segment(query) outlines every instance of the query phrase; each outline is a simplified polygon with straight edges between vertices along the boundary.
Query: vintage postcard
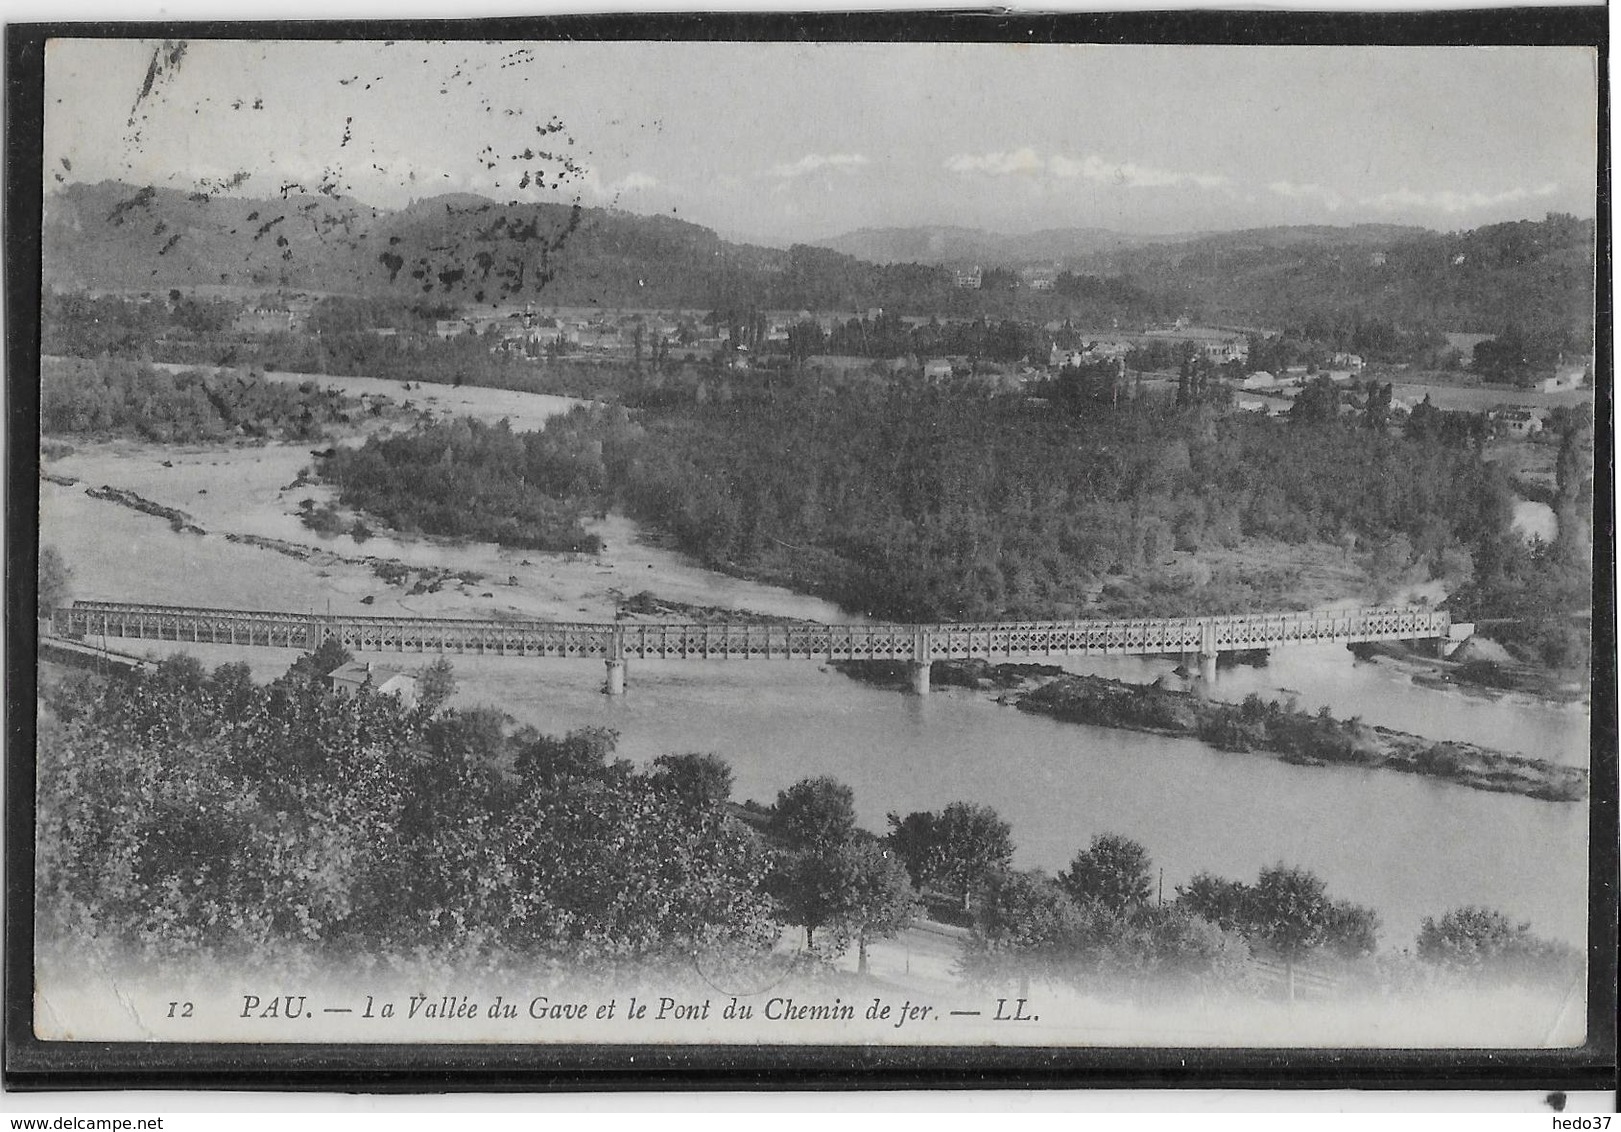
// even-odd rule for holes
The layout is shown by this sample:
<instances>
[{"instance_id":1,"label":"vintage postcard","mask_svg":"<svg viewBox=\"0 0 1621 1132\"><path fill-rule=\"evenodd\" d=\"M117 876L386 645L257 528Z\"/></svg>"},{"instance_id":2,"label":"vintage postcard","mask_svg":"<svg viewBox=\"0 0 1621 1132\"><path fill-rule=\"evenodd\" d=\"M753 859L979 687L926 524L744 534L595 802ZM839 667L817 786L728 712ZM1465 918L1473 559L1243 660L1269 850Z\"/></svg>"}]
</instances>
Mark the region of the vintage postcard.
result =
<instances>
[{"instance_id":1,"label":"vintage postcard","mask_svg":"<svg viewBox=\"0 0 1621 1132\"><path fill-rule=\"evenodd\" d=\"M1594 291L1600 248L1597 47L520 39L441 41L346 34L328 39L63 36L44 45L36 703L32 1021L39 1042L823 1047L1570 1050L1589 1041L1590 972L1590 857L1595 782L1614 782L1614 748L1592 745L1595 559L1595 418L1611 379Z\"/></svg>"}]
</instances>

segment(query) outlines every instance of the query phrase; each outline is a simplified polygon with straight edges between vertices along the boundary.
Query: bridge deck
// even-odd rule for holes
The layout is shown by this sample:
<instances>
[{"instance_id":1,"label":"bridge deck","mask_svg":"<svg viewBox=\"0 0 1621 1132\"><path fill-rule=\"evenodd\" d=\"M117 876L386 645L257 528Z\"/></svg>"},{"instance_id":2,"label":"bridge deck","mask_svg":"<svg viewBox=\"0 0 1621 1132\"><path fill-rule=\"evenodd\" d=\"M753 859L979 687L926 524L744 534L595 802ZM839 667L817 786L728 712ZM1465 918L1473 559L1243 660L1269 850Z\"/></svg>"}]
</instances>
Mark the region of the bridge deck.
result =
<instances>
[{"instance_id":1,"label":"bridge deck","mask_svg":"<svg viewBox=\"0 0 1621 1132\"><path fill-rule=\"evenodd\" d=\"M53 627L63 636L145 639L309 649L332 637L354 652L470 653L555 658L909 660L1087 655L1201 654L1317 643L1350 643L1447 637L1451 617L1445 612L1420 608L1384 608L1254 614L1203 618L927 624L908 625L582 623L329 615L81 601L53 612Z\"/></svg>"}]
</instances>

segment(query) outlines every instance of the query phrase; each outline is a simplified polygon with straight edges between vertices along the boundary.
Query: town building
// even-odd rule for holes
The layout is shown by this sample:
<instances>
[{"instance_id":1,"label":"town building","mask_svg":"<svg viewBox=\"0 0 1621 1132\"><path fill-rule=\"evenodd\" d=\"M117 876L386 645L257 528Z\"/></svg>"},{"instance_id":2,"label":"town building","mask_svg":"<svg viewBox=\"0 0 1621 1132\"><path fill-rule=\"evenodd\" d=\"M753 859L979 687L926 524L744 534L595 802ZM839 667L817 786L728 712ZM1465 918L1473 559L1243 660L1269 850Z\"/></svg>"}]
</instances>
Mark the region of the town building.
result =
<instances>
[{"instance_id":1,"label":"town building","mask_svg":"<svg viewBox=\"0 0 1621 1132\"><path fill-rule=\"evenodd\" d=\"M1553 376L1543 379L1539 386L1542 392L1556 392L1580 388L1585 379L1592 371L1590 362L1580 361L1569 363L1561 361L1557 367Z\"/></svg>"},{"instance_id":2,"label":"town building","mask_svg":"<svg viewBox=\"0 0 1621 1132\"><path fill-rule=\"evenodd\" d=\"M1247 360L1249 351L1248 336L1243 333L1215 328L1191 326L1180 320L1175 327L1148 331L1140 337L1146 343L1168 343L1177 347L1190 344L1199 355L1217 365L1229 362Z\"/></svg>"},{"instance_id":3,"label":"town building","mask_svg":"<svg viewBox=\"0 0 1621 1132\"><path fill-rule=\"evenodd\" d=\"M1532 410L1520 407L1505 407L1492 411L1489 415L1496 429L1506 435L1513 437L1526 437L1542 432L1543 423L1539 415Z\"/></svg>"},{"instance_id":4,"label":"town building","mask_svg":"<svg viewBox=\"0 0 1621 1132\"><path fill-rule=\"evenodd\" d=\"M351 661L328 674L328 688L337 694L352 695L368 685L378 694L395 695L406 708L415 706L418 696L418 681L415 675L390 666L374 664L368 661Z\"/></svg>"},{"instance_id":5,"label":"town building","mask_svg":"<svg viewBox=\"0 0 1621 1132\"><path fill-rule=\"evenodd\" d=\"M1021 272L1021 281L1033 291L1051 291L1055 289L1059 271L1053 267L1028 267Z\"/></svg>"},{"instance_id":6,"label":"town building","mask_svg":"<svg viewBox=\"0 0 1621 1132\"><path fill-rule=\"evenodd\" d=\"M291 300L265 300L239 312L233 320L233 327L238 333L250 334L293 333L304 328L310 308L310 303Z\"/></svg>"}]
</instances>

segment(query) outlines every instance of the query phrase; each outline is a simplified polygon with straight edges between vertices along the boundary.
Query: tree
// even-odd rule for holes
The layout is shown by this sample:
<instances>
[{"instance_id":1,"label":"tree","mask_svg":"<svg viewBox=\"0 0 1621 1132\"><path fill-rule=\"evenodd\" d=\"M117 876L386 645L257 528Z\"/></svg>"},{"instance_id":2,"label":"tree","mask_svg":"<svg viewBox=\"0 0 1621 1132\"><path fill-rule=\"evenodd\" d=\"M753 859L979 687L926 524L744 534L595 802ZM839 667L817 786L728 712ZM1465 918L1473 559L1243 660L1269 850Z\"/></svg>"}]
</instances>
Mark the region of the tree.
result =
<instances>
[{"instance_id":1,"label":"tree","mask_svg":"<svg viewBox=\"0 0 1621 1132\"><path fill-rule=\"evenodd\" d=\"M1477 906L1467 906L1446 912L1439 921L1426 916L1417 940L1418 956L1424 961L1456 972L1497 977L1501 979L1533 981L1571 977L1581 971L1581 955L1567 945L1533 935L1529 922L1515 922L1498 910Z\"/></svg>"},{"instance_id":2,"label":"tree","mask_svg":"<svg viewBox=\"0 0 1621 1132\"><path fill-rule=\"evenodd\" d=\"M1134 916L1135 937L1132 945L1146 955L1152 985L1166 987L1189 978L1203 982L1242 979L1250 950L1239 933L1196 914L1187 907L1174 903L1160 907L1145 905Z\"/></svg>"},{"instance_id":3,"label":"tree","mask_svg":"<svg viewBox=\"0 0 1621 1132\"><path fill-rule=\"evenodd\" d=\"M1077 414L1094 411L1101 407L1118 407L1120 389L1124 382L1121 367L1115 360L1099 359L1062 367L1054 384L1057 399L1069 412Z\"/></svg>"},{"instance_id":4,"label":"tree","mask_svg":"<svg viewBox=\"0 0 1621 1132\"><path fill-rule=\"evenodd\" d=\"M1303 386L1289 409L1289 417L1291 421L1307 424L1324 424L1337 419L1341 393L1336 382L1325 376L1314 378Z\"/></svg>"},{"instance_id":5,"label":"tree","mask_svg":"<svg viewBox=\"0 0 1621 1132\"><path fill-rule=\"evenodd\" d=\"M866 971L868 940L893 935L910 922L917 912L917 896L904 867L889 846L856 828L852 789L828 776L802 780L779 794L767 831L782 848L768 886L781 905L788 923L804 926L806 950L815 950L817 932L829 928L824 950L836 956L854 939L860 945L859 969ZM666 773L678 773L689 781L715 779L713 756L687 756L679 771L673 763L667 764ZM725 787L730 787L730 768L725 768Z\"/></svg>"},{"instance_id":6,"label":"tree","mask_svg":"<svg viewBox=\"0 0 1621 1132\"><path fill-rule=\"evenodd\" d=\"M535 736L518 750L514 765L520 777L527 782L555 789L571 782L580 782L598 778L607 770L609 757L617 744L618 733L611 729L591 727L569 732L564 737Z\"/></svg>"},{"instance_id":7,"label":"tree","mask_svg":"<svg viewBox=\"0 0 1621 1132\"><path fill-rule=\"evenodd\" d=\"M418 706L430 715L436 712L447 702L457 689L453 666L447 657L439 657L423 669L418 679Z\"/></svg>"},{"instance_id":8,"label":"tree","mask_svg":"<svg viewBox=\"0 0 1621 1132\"><path fill-rule=\"evenodd\" d=\"M1591 464L1588 455L1592 446L1591 424L1584 414L1573 418L1569 415L1559 420L1560 445L1555 466L1557 496L1563 501L1573 501L1582 485L1591 478ZM1550 413L1550 425L1555 420Z\"/></svg>"},{"instance_id":9,"label":"tree","mask_svg":"<svg viewBox=\"0 0 1621 1132\"><path fill-rule=\"evenodd\" d=\"M1537 353L1522 327L1511 323L1496 338L1478 342L1473 351L1473 369L1488 381L1519 384L1529 380L1536 365L1532 355Z\"/></svg>"},{"instance_id":10,"label":"tree","mask_svg":"<svg viewBox=\"0 0 1621 1132\"><path fill-rule=\"evenodd\" d=\"M779 793L770 823L771 834L789 848L799 850L817 850L835 847L847 841L856 827L852 788L828 776L804 779Z\"/></svg>"},{"instance_id":11,"label":"tree","mask_svg":"<svg viewBox=\"0 0 1621 1132\"><path fill-rule=\"evenodd\" d=\"M1151 891L1150 860L1145 847L1132 840L1112 833L1093 836L1089 849L1076 854L1068 872L1060 875L1060 882L1077 902L1093 902L1114 913L1124 914L1146 905Z\"/></svg>"},{"instance_id":12,"label":"tree","mask_svg":"<svg viewBox=\"0 0 1621 1132\"><path fill-rule=\"evenodd\" d=\"M987 980L1011 974L1017 974L1021 996L1028 994L1031 977L1056 977L1073 965L1086 930L1086 920L1081 910L1060 884L1038 872L1005 872L990 878L984 886L962 962L965 973L975 980Z\"/></svg>"},{"instance_id":13,"label":"tree","mask_svg":"<svg viewBox=\"0 0 1621 1132\"><path fill-rule=\"evenodd\" d=\"M834 923L847 906L849 877L840 854L841 847L836 845L815 849L786 850L777 854L766 883L768 893L778 902L784 922L803 927L805 950L814 951L816 947L816 933L827 924ZM848 938L835 938L827 949L833 956L842 953L848 942Z\"/></svg>"},{"instance_id":14,"label":"tree","mask_svg":"<svg viewBox=\"0 0 1621 1132\"><path fill-rule=\"evenodd\" d=\"M1387 425L1391 408L1393 385L1389 383L1380 384L1376 379L1370 379L1365 386L1365 404L1363 418L1364 425L1370 429L1383 430Z\"/></svg>"},{"instance_id":15,"label":"tree","mask_svg":"<svg viewBox=\"0 0 1621 1132\"><path fill-rule=\"evenodd\" d=\"M1424 400L1413 407L1409 414L1403 434L1410 440L1424 441L1439 435L1442 412L1433 405L1430 394L1426 394Z\"/></svg>"},{"instance_id":16,"label":"tree","mask_svg":"<svg viewBox=\"0 0 1621 1132\"><path fill-rule=\"evenodd\" d=\"M588 782L565 789L531 788L499 830L512 844L496 849L498 911L492 913L505 935L539 949L565 953L573 962L666 956L685 958L736 947L755 952L767 949L780 931L764 889L771 862L758 837L720 809L695 811L643 776L627 772L610 783Z\"/></svg>"},{"instance_id":17,"label":"tree","mask_svg":"<svg viewBox=\"0 0 1621 1132\"><path fill-rule=\"evenodd\" d=\"M1371 955L1377 949L1379 920L1374 909L1337 899L1330 907L1325 933L1325 945L1342 959L1359 959Z\"/></svg>"},{"instance_id":18,"label":"tree","mask_svg":"<svg viewBox=\"0 0 1621 1132\"><path fill-rule=\"evenodd\" d=\"M804 927L806 950L816 950L818 932L829 928L822 949L833 957L843 952L853 938L860 946L859 969L867 970L867 942L895 934L909 923L918 910L917 895L902 864L888 846L854 827L849 788L828 778L806 780L780 795L776 816L788 815L785 823L773 822L773 833L785 847L779 854L767 886L779 902L787 922Z\"/></svg>"},{"instance_id":19,"label":"tree","mask_svg":"<svg viewBox=\"0 0 1621 1132\"><path fill-rule=\"evenodd\" d=\"M841 928L856 939L858 947L858 973L868 973L868 944L872 940L892 937L910 925L921 909L917 894L902 863L884 844L864 834L836 851L845 883L844 906L837 915Z\"/></svg>"},{"instance_id":20,"label":"tree","mask_svg":"<svg viewBox=\"0 0 1621 1132\"><path fill-rule=\"evenodd\" d=\"M1011 827L999 818L993 808L955 801L938 814L917 812L902 818L890 813L891 843L919 887L937 885L950 888L968 911L975 888L1010 865L1012 856Z\"/></svg>"},{"instance_id":21,"label":"tree","mask_svg":"<svg viewBox=\"0 0 1621 1132\"><path fill-rule=\"evenodd\" d=\"M1184 346L1179 367L1175 403L1178 408L1187 407L1193 401L1193 377L1194 351L1191 344Z\"/></svg>"},{"instance_id":22,"label":"tree","mask_svg":"<svg viewBox=\"0 0 1621 1132\"><path fill-rule=\"evenodd\" d=\"M1415 555L1411 541L1405 533L1397 532L1384 541L1369 558L1368 573L1377 593L1376 600L1382 601L1398 590L1413 563Z\"/></svg>"},{"instance_id":23,"label":"tree","mask_svg":"<svg viewBox=\"0 0 1621 1132\"><path fill-rule=\"evenodd\" d=\"M313 651L298 658L289 669L286 675L288 679L309 683L324 685L325 679L330 673L352 661L353 655L336 636L328 636L323 639Z\"/></svg>"},{"instance_id":24,"label":"tree","mask_svg":"<svg viewBox=\"0 0 1621 1132\"><path fill-rule=\"evenodd\" d=\"M888 837L889 843L907 870L914 884L920 888L936 882L943 867L937 830L939 815L932 812L914 812L902 817L892 812L886 815L890 830Z\"/></svg>"},{"instance_id":25,"label":"tree","mask_svg":"<svg viewBox=\"0 0 1621 1132\"><path fill-rule=\"evenodd\" d=\"M1294 965L1305 955L1326 941L1333 911L1325 892L1325 883L1309 871L1281 864L1263 870L1249 894L1248 909L1251 932L1284 961L1287 969L1290 999L1294 997Z\"/></svg>"},{"instance_id":26,"label":"tree","mask_svg":"<svg viewBox=\"0 0 1621 1132\"><path fill-rule=\"evenodd\" d=\"M37 591L38 616L43 619L50 617L53 611L69 603L72 572L56 549L51 546L40 546L38 556Z\"/></svg>"},{"instance_id":27,"label":"tree","mask_svg":"<svg viewBox=\"0 0 1621 1132\"><path fill-rule=\"evenodd\" d=\"M652 777L655 782L669 789L694 808L707 808L722 805L730 798L734 777L732 769L724 759L714 754L665 754L654 760Z\"/></svg>"},{"instance_id":28,"label":"tree","mask_svg":"<svg viewBox=\"0 0 1621 1132\"><path fill-rule=\"evenodd\" d=\"M809 357L824 351L826 347L826 335L819 323L810 319L794 323L788 330L788 351L796 368L802 368Z\"/></svg>"}]
</instances>

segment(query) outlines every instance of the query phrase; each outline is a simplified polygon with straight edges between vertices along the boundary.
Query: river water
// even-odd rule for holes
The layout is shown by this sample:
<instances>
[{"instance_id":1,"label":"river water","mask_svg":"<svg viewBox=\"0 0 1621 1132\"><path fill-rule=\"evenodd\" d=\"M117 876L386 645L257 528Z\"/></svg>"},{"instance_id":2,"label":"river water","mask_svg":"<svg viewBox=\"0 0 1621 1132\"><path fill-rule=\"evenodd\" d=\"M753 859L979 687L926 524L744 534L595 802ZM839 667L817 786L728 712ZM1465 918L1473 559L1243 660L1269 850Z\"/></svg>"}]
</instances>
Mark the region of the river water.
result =
<instances>
[{"instance_id":1,"label":"river water","mask_svg":"<svg viewBox=\"0 0 1621 1132\"><path fill-rule=\"evenodd\" d=\"M1388 946L1410 945L1424 917L1466 904L1489 904L1574 943L1586 935L1586 807L1490 793L1389 771L1295 766L1262 754L1222 753L1200 742L1064 723L1019 711L967 689L938 689L926 699L867 687L811 663L630 662L629 691L623 699L602 696L598 666L555 663L522 666L480 657L456 665L515 717L551 731L593 724L620 731L620 754L641 762L671 751L713 751L729 759L737 775L736 797L771 802L780 788L801 777L827 773L853 786L863 825L881 831L886 813L938 808L959 799L992 805L1012 825L1021 865L1059 869L1098 832L1121 833L1142 842L1163 871L1166 896L1201 869L1244 880L1279 860L1308 867L1327 880L1331 894L1377 908ZM1570 762L1586 762L1585 712L1475 699L1413 687L1377 664L1356 662L1344 648L1294 650L1275 670L1221 670L1215 692L1222 697L1303 684L1320 692L1301 703L1327 703L1336 713L1476 742L1517 734ZM1101 662L1072 667L1134 678L1170 662Z\"/></svg>"},{"instance_id":2,"label":"river water","mask_svg":"<svg viewBox=\"0 0 1621 1132\"><path fill-rule=\"evenodd\" d=\"M1423 919L1469 903L1494 906L1545 934L1580 943L1586 932L1587 807L1495 794L1389 771L1290 765L1264 754L1224 753L1194 741L1060 723L998 704L982 693L941 688L927 699L866 687L812 662L630 662L628 695L604 697L600 663L458 657L459 704L490 703L549 732L600 725L620 732L619 754L640 762L667 752L706 751L723 755L736 771L735 797L767 801L800 777L828 774L852 786L863 825L881 832L887 813L940 808L957 799L989 804L1012 824L1019 866L1059 869L1098 832L1117 832L1142 842L1162 871L1165 896L1201 869L1244 880L1278 861L1310 868L1324 878L1332 895L1376 908L1385 947L1410 947ZM85 497L81 489L42 484L42 538L61 547L76 570L75 597L254 607L464 615L498 605L516 615L606 618L615 595L647 589L665 598L831 620L839 611L799 595L710 573L672 553L639 543L629 521L612 517L609 553L600 561L515 555L492 548L388 541L385 553L442 565L462 560L515 581L486 592L477 585L404 600L358 569L309 563L223 540L219 532L238 529L315 542L285 518L305 491L277 492L308 454L268 449L191 452L164 469L150 451L89 445L53 468L200 513L207 538L173 532L160 520ZM1231 700L1253 692L1440 739L1460 739L1581 766L1589 760L1586 707L1424 688L1391 664L1357 661L1342 647L1280 649L1266 667L1221 669L1211 694ZM1071 669L1143 681L1169 672L1173 661L1127 658L1070 660ZM247 658L261 675L284 669L294 654L268 650L234 656L212 648L195 650L208 665ZM346 554L360 549L339 538L331 545ZM475 405L482 390L456 390Z\"/></svg>"}]
</instances>

